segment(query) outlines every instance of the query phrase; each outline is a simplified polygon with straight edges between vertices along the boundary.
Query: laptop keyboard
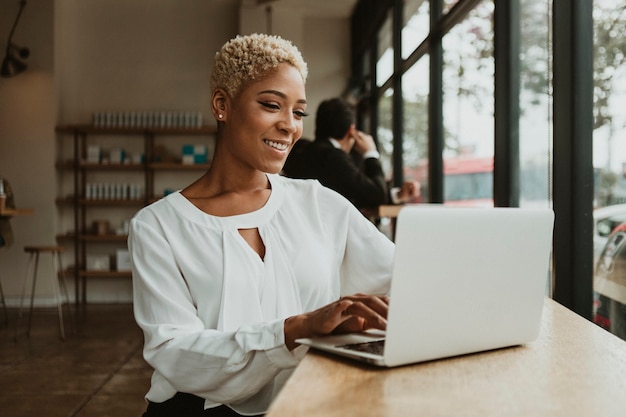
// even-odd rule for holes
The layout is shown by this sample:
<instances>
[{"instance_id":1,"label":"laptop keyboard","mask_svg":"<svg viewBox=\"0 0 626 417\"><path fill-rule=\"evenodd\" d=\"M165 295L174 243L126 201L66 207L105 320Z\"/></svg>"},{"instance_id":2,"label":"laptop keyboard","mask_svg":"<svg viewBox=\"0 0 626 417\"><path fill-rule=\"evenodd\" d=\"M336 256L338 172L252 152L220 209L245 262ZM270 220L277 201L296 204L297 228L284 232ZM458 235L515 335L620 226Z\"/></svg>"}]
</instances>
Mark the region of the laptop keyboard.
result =
<instances>
[{"instance_id":1,"label":"laptop keyboard","mask_svg":"<svg viewBox=\"0 0 626 417\"><path fill-rule=\"evenodd\" d=\"M385 339L368 342L357 343L341 345L336 347L352 350L369 353L371 354L382 355L384 351L384 347Z\"/></svg>"}]
</instances>

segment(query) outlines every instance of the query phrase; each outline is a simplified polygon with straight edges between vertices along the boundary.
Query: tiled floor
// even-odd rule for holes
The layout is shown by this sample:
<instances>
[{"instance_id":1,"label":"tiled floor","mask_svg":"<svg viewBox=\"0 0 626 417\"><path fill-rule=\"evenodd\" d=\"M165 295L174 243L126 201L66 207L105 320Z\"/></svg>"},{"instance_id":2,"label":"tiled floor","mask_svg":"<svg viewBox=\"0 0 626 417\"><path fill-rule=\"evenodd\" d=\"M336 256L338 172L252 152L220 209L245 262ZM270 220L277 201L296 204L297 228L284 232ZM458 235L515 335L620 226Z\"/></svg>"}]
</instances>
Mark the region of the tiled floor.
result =
<instances>
[{"instance_id":1,"label":"tiled floor","mask_svg":"<svg viewBox=\"0 0 626 417\"><path fill-rule=\"evenodd\" d=\"M141 357L142 335L134 321L130 305L113 304L109 305L88 305L75 313L75 332L62 341L59 336L57 310L48 309L36 310L33 316L32 327L30 336L25 335L26 321L24 317L21 322L21 331L16 341L17 310L9 309L8 325L4 323L4 317L0 309L0 414L4 417L40 416L53 417L140 417L145 409L144 395L148 389L151 371ZM66 314L66 332L69 319Z\"/></svg>"}]
</instances>

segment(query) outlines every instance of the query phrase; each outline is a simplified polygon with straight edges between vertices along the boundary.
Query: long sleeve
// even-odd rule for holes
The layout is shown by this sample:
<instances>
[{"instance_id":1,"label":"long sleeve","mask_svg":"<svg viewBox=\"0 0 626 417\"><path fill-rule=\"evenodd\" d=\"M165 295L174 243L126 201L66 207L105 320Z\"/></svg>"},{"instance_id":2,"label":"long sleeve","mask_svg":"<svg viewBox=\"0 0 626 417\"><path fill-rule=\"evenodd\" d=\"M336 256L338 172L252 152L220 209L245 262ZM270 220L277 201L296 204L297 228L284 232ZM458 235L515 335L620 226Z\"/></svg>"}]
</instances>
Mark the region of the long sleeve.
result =
<instances>
[{"instance_id":1,"label":"long sleeve","mask_svg":"<svg viewBox=\"0 0 626 417\"><path fill-rule=\"evenodd\" d=\"M282 370L294 367L298 359L284 347L283 319L278 319L268 322L253 323L231 331L221 331L210 328L199 318L195 301L181 272L171 248L171 244L147 225L139 220L133 220L129 238L129 248L133 256L133 278L136 320L145 333L145 358L157 371L156 378L161 378L168 382L165 386L174 390L196 394L217 403L230 403L247 398L261 389ZM173 394L170 389L165 392L151 392L153 400L165 400Z\"/></svg>"},{"instance_id":2,"label":"long sleeve","mask_svg":"<svg viewBox=\"0 0 626 417\"><path fill-rule=\"evenodd\" d=\"M388 290L394 248L392 243L381 233L345 198L315 181L292 180L278 176L270 176L272 191L269 201L258 211L230 217L211 216L198 209L179 193L173 193L140 211L131 221L128 243L132 264L135 317L145 336L144 357L155 370L147 399L158 402L168 400L178 391L195 394L205 399L205 408L225 403L241 413L262 413L307 350L303 346L289 352L284 343L284 320L288 317L315 309L334 301L347 292L382 293ZM242 238L238 229L258 228L266 250L263 260Z\"/></svg>"},{"instance_id":3,"label":"long sleeve","mask_svg":"<svg viewBox=\"0 0 626 417\"><path fill-rule=\"evenodd\" d=\"M351 156L340 150L337 150L328 154L328 164L335 167L334 173L329 170L327 176L329 183L329 187L334 189L347 198L358 208L367 208L376 207L387 202L387 187L381 163L378 158L367 158L362 161L363 165L363 170L353 161Z\"/></svg>"}]
</instances>

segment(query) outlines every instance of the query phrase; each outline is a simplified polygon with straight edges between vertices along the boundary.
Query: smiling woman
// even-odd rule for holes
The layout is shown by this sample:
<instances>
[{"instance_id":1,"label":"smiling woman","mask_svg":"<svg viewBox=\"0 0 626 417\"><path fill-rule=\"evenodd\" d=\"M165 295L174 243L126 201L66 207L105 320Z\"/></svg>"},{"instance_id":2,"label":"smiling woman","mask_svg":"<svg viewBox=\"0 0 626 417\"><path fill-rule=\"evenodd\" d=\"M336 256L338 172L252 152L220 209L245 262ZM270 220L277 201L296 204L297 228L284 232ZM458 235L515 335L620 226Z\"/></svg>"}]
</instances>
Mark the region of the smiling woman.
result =
<instances>
[{"instance_id":1,"label":"smiling woman","mask_svg":"<svg viewBox=\"0 0 626 417\"><path fill-rule=\"evenodd\" d=\"M129 242L133 276L135 317L145 336L144 357L154 369L146 416L217 416L262 415L306 351L295 339L337 332L359 331L369 328L385 329L388 288L395 246L345 198L315 181L290 179L279 175L290 150L301 136L307 107L305 91L306 66L296 46L281 38L268 35L240 36L226 43L218 53L211 79L211 110L218 124L215 152L209 171L180 192L175 192L141 210L130 223Z\"/></svg>"},{"instance_id":2,"label":"smiling woman","mask_svg":"<svg viewBox=\"0 0 626 417\"><path fill-rule=\"evenodd\" d=\"M216 148L215 169L221 170L232 179L232 175L228 172L232 169L241 169L246 172L238 172L239 175L256 175L260 182L257 186L267 185L263 173L277 173L281 170L289 151L293 145L302 135L306 104L303 79L300 72L288 63L281 63L276 67L271 76L253 80L246 84L246 88L236 94L237 99L233 100L231 95L221 88L215 88L212 98L212 112L217 115L218 125Z\"/></svg>"}]
</instances>

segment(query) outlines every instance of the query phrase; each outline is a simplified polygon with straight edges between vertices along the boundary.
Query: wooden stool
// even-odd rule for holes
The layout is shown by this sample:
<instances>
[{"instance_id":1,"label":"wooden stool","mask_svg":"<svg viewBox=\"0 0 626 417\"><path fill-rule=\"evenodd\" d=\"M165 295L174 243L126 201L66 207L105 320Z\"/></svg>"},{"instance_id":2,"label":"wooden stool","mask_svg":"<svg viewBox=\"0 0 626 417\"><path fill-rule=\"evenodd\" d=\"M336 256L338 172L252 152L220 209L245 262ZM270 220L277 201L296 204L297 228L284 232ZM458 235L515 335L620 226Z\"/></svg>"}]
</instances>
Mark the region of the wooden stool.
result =
<instances>
[{"instance_id":1,"label":"wooden stool","mask_svg":"<svg viewBox=\"0 0 626 417\"><path fill-rule=\"evenodd\" d=\"M30 335L31 326L34 303L34 298L36 287L38 267L40 254L49 252L52 256L52 260L53 272L52 270L54 292L58 311L60 334L62 339L65 340L65 333L62 307L64 303L63 294L67 302L69 302L69 298L65 280L61 258L61 254L65 248L61 246L25 246L24 251L30 254L30 257L23 288L22 293L17 324L17 331L19 331L19 325L22 313L29 273L32 268L32 286L30 298L30 307L27 334ZM72 317L71 307L69 308L70 319Z\"/></svg>"}]
</instances>

